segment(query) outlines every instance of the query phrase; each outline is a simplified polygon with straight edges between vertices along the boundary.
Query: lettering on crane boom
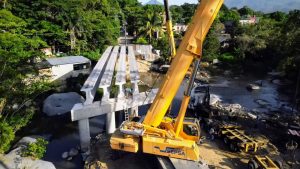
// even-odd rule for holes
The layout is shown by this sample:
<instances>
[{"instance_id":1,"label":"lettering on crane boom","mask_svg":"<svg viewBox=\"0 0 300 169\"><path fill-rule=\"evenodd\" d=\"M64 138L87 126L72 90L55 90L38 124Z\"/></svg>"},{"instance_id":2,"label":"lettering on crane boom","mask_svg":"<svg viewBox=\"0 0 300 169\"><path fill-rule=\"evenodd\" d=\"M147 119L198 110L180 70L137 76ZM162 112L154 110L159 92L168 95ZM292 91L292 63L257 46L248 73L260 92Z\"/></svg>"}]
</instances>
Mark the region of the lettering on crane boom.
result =
<instances>
[{"instance_id":1,"label":"lettering on crane boom","mask_svg":"<svg viewBox=\"0 0 300 169\"><path fill-rule=\"evenodd\" d=\"M184 156L185 154L183 150L179 148L175 148L167 147L163 150L162 150L157 146L154 147L154 148L159 150L160 152L164 153L175 154Z\"/></svg>"}]
</instances>

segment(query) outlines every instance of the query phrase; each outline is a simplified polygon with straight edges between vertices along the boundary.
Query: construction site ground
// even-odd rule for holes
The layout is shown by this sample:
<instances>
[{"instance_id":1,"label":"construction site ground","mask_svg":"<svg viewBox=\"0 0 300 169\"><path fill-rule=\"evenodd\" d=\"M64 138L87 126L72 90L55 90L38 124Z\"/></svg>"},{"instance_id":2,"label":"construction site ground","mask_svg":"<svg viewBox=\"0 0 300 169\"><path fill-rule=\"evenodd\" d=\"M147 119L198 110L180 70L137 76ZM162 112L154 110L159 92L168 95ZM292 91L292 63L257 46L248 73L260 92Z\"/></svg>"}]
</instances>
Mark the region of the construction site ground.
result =
<instances>
[{"instance_id":1,"label":"construction site ground","mask_svg":"<svg viewBox=\"0 0 300 169\"><path fill-rule=\"evenodd\" d=\"M139 153L136 154L132 153L118 152L116 157L116 153L110 148L108 135L102 135L93 141L91 155L87 161L85 167L91 169L99 167L103 168L114 169L122 168L137 169L141 168L146 169L150 169L159 168L159 164L155 156L147 154ZM208 164L209 168L216 169L243 169L247 168L247 164L249 160L253 157L253 153L235 152L231 152L228 147L228 146L223 143L222 139L218 138L211 140L206 132L202 130L202 134L201 134L203 141L199 146L200 152L200 157L204 162ZM276 147L270 143L261 148L256 154L263 154L272 157L278 156L279 153ZM255 139L260 141L269 142L264 136L256 135ZM294 165L293 167L284 163L284 168L288 169L291 168L296 169L300 165Z\"/></svg>"},{"instance_id":2,"label":"construction site ground","mask_svg":"<svg viewBox=\"0 0 300 169\"><path fill-rule=\"evenodd\" d=\"M209 165L209 168L216 169L245 169L249 160L255 155L267 155L272 158L281 159L283 162L283 169L296 169L300 168L300 164L294 161L300 161L300 152L298 148L295 154L295 160L292 160L291 154L285 149L285 144L289 139L285 131L276 126L272 126L266 123L252 119L241 118L237 120L235 118L234 122L242 126L246 133L252 137L257 141L266 143L256 153L250 152L246 153L241 151L237 152L232 152L229 150L229 146L224 143L222 138L217 137L213 140L210 139L209 134L207 134L207 130L201 129L201 134L202 142L199 146L200 152L200 158ZM94 140L92 144L91 154L86 161L85 168L101 168L115 169L122 168L137 169L141 168L146 169L159 168L159 164L156 157L152 155L140 153L120 153L116 159L115 153L111 150L109 143L109 136L104 134ZM140 92L146 91L150 87L158 87L163 76L156 73L148 71L151 63L144 60L137 59L141 82L139 85ZM227 121L228 119L221 120Z\"/></svg>"}]
</instances>

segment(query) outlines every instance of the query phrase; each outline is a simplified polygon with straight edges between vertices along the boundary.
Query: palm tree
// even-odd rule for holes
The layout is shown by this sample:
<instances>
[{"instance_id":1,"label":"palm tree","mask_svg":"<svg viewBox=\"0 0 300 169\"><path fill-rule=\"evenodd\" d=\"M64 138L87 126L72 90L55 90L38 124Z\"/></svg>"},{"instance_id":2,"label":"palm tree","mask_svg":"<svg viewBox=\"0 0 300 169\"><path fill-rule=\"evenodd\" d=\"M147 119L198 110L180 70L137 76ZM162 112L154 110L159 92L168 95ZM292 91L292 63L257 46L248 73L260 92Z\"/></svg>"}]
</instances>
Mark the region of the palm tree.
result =
<instances>
[{"instance_id":1,"label":"palm tree","mask_svg":"<svg viewBox=\"0 0 300 169\"><path fill-rule=\"evenodd\" d=\"M148 11L144 20L143 24L139 29L140 34L145 36L149 38L149 42L153 41L152 40L153 33L159 31L161 28L161 24L162 24L160 15L156 13L153 11Z\"/></svg>"}]
</instances>

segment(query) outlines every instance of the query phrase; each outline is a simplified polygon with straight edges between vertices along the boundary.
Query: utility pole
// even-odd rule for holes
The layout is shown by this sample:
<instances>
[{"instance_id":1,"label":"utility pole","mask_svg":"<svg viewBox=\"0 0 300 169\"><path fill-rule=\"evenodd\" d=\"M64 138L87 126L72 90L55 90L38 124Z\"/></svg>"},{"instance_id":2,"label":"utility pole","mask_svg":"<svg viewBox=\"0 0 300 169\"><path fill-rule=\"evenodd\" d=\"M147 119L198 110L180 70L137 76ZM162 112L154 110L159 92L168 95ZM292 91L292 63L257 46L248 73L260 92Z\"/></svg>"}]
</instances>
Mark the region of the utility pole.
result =
<instances>
[{"instance_id":1,"label":"utility pole","mask_svg":"<svg viewBox=\"0 0 300 169\"><path fill-rule=\"evenodd\" d=\"M127 46L127 29L126 31L127 27L126 29L127 23L126 21L123 22L123 26L125 37L125 46Z\"/></svg>"}]
</instances>

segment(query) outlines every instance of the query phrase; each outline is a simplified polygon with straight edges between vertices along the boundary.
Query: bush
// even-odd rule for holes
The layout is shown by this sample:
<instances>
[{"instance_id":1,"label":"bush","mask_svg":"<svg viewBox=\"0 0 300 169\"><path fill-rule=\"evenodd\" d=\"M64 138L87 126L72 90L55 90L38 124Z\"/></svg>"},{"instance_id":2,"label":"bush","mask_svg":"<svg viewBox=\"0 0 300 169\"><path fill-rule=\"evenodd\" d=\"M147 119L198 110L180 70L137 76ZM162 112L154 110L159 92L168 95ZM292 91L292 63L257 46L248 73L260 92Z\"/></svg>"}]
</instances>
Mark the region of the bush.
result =
<instances>
[{"instance_id":1,"label":"bush","mask_svg":"<svg viewBox=\"0 0 300 169\"><path fill-rule=\"evenodd\" d=\"M12 127L7 123L3 121L1 122L0 123L0 153L4 153L6 151L10 148L10 144L12 140L13 141L15 137L14 131Z\"/></svg>"},{"instance_id":2,"label":"bush","mask_svg":"<svg viewBox=\"0 0 300 169\"><path fill-rule=\"evenodd\" d=\"M48 143L49 142L42 138L37 138L37 141L33 143L28 144L27 148L23 150L22 155L22 156L35 158L37 159L41 159L44 155L46 151L46 147Z\"/></svg>"},{"instance_id":3,"label":"bush","mask_svg":"<svg viewBox=\"0 0 300 169\"><path fill-rule=\"evenodd\" d=\"M110 98L114 98L117 97L119 89L119 86L117 85L112 85L111 88L110 94Z\"/></svg>"},{"instance_id":4,"label":"bush","mask_svg":"<svg viewBox=\"0 0 300 169\"><path fill-rule=\"evenodd\" d=\"M98 61L101 55L100 54L100 50L98 49L94 50L93 52L93 50L81 52L83 53L81 54L91 60L96 61Z\"/></svg>"},{"instance_id":5,"label":"bush","mask_svg":"<svg viewBox=\"0 0 300 169\"><path fill-rule=\"evenodd\" d=\"M101 99L103 96L103 89L101 88L99 88L96 90L95 99L93 100L97 101L101 100Z\"/></svg>"},{"instance_id":6,"label":"bush","mask_svg":"<svg viewBox=\"0 0 300 169\"><path fill-rule=\"evenodd\" d=\"M230 53L225 53L221 55L217 58L220 60L220 61L232 63L235 61L235 57Z\"/></svg>"},{"instance_id":7,"label":"bush","mask_svg":"<svg viewBox=\"0 0 300 169\"><path fill-rule=\"evenodd\" d=\"M139 37L136 41L137 44L148 44L147 39L146 41L145 37Z\"/></svg>"}]
</instances>

